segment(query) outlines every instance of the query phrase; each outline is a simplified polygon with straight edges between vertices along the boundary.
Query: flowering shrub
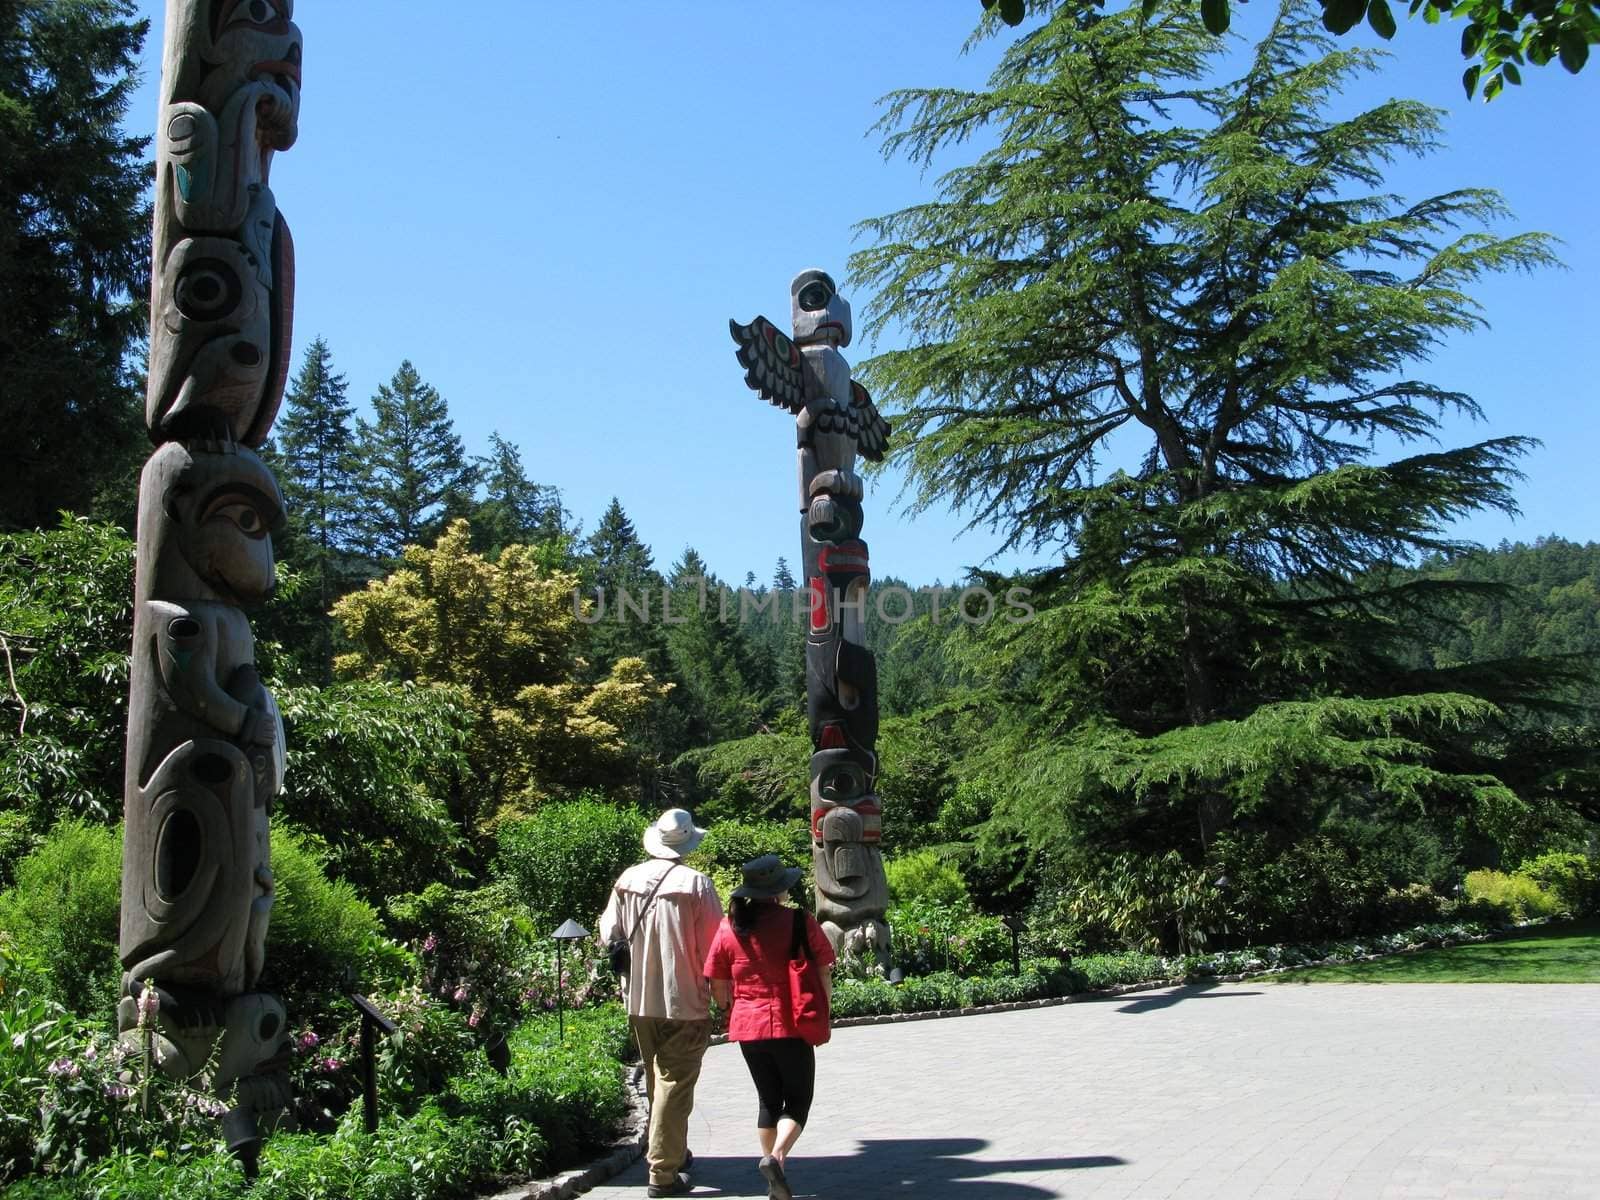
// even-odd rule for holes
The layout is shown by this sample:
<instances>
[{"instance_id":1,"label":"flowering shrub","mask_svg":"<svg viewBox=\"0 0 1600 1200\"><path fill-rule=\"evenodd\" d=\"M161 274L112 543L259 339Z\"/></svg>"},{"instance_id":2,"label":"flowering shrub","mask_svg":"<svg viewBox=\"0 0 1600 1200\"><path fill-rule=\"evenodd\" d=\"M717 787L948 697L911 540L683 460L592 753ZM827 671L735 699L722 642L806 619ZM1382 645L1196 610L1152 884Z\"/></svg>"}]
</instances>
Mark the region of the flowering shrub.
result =
<instances>
[{"instance_id":1,"label":"flowering shrub","mask_svg":"<svg viewBox=\"0 0 1600 1200\"><path fill-rule=\"evenodd\" d=\"M378 1133L366 1136L359 1107L345 1114L330 1137L304 1133L277 1133L265 1142L257 1183L248 1188L238 1164L216 1144L118 1150L88 1163L72 1178L38 1175L18 1181L6 1192L7 1200L334 1200L439 1200L494 1191L509 1181L563 1167L610 1137L625 1105L619 1058L627 1039L627 1024L617 1005L570 1016L564 1041L558 1038L554 1018L534 1017L511 1034L512 1062L505 1078L492 1071L480 1053L471 1055L463 1073L450 1080L442 1094L422 1101L412 1113L386 1107ZM407 1002L449 1012L425 996ZM320 1038L304 1052L321 1053L328 1043Z\"/></svg>"},{"instance_id":2,"label":"flowering shrub","mask_svg":"<svg viewBox=\"0 0 1600 1200\"><path fill-rule=\"evenodd\" d=\"M893 941L892 960L910 975L921 975L942 970L964 975L983 974L1000 964L1010 964L1011 937L998 918L977 914L968 903L951 904L925 898L891 906L888 916Z\"/></svg>"},{"instance_id":3,"label":"flowering shrub","mask_svg":"<svg viewBox=\"0 0 1600 1200\"><path fill-rule=\"evenodd\" d=\"M138 1149L167 1159L213 1148L217 1134L216 1120L225 1106L204 1090L166 1079L144 1053L123 1043L108 1030L72 1015L55 1002L32 994L10 967L13 958L0 942L0 1181L33 1172L77 1176L103 1156ZM145 1007L144 1020L154 1020L155 1005Z\"/></svg>"}]
</instances>

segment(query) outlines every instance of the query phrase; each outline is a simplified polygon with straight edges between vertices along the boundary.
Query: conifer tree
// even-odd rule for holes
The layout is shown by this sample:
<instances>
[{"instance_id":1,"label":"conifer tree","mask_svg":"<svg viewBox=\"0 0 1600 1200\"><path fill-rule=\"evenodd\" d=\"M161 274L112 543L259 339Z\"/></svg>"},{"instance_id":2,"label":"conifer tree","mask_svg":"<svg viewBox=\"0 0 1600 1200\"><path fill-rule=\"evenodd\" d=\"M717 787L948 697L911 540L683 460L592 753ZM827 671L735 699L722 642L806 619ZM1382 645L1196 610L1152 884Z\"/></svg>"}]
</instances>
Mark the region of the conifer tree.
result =
<instances>
[{"instance_id":1,"label":"conifer tree","mask_svg":"<svg viewBox=\"0 0 1600 1200\"><path fill-rule=\"evenodd\" d=\"M137 78L140 50L149 27L130 0L22 0L0 5L0 421L7 433L0 445L0 528L55 526L58 509L87 513L110 488L108 512L124 515L137 474L142 434L142 400L129 359L139 342L147 319L150 220L145 138L127 136L121 126Z\"/></svg>"},{"instance_id":2,"label":"conifer tree","mask_svg":"<svg viewBox=\"0 0 1600 1200\"><path fill-rule=\"evenodd\" d=\"M908 89L888 98L885 150L925 165L983 130L994 147L941 176L938 199L863 224L874 244L851 259L856 280L879 292L868 329L904 328L915 344L866 364L869 385L898 417L897 450L919 506L949 498L1005 542L1059 556L1060 565L1032 582L1045 602L1035 622L988 625L988 677L1015 722L1001 749L1009 782L997 815L1063 860L1178 853L1188 870L1231 845L1270 857L1345 804L1383 811L1427 805L1507 847L1539 816L1499 778L1480 738L1513 702L1535 702L1549 675L1533 668L1417 672L1400 663L1399 646L1449 584L1394 576L1393 565L1459 549L1450 522L1483 506L1513 511L1514 464L1528 442L1511 436L1374 463L1374 447L1431 442L1444 414L1478 414L1474 399L1407 374L1448 336L1484 326L1467 288L1483 274L1550 264L1550 239L1537 234L1493 236L1483 226L1506 213L1497 194L1468 187L1406 203L1383 189L1385 165L1435 145L1440 114L1418 103L1394 99L1349 116L1337 114L1341 88L1376 64L1369 51L1331 48L1308 6L1288 4L1236 77L1208 84L1224 48L1188 9L1116 12L1082 23L1063 10L1008 49L986 90ZM1164 867L1150 885L1182 890ZM1137 444L1121 471L1106 465Z\"/></svg>"},{"instance_id":3,"label":"conifer tree","mask_svg":"<svg viewBox=\"0 0 1600 1200\"><path fill-rule=\"evenodd\" d=\"M793 591L797 585L785 558L780 556L777 561L774 573L773 588L781 592Z\"/></svg>"},{"instance_id":4,"label":"conifer tree","mask_svg":"<svg viewBox=\"0 0 1600 1200\"><path fill-rule=\"evenodd\" d=\"M305 351L301 368L286 393L284 411L277 423L276 447L283 464L282 484L295 534L308 548L301 558L315 573L319 611L325 612L339 592L342 575L340 558L350 547L354 529L357 475L352 426L354 408L346 399L348 385L344 374L334 371L331 352L325 340L318 336Z\"/></svg>"},{"instance_id":5,"label":"conifer tree","mask_svg":"<svg viewBox=\"0 0 1600 1200\"><path fill-rule=\"evenodd\" d=\"M564 554L566 550L558 545L569 533L559 490L552 486L538 484L528 477L519 448L495 432L490 435L491 454L475 459L475 465L485 490L484 498L475 506L470 520L475 548L492 556L508 545L519 544L549 547Z\"/></svg>"},{"instance_id":6,"label":"conifer tree","mask_svg":"<svg viewBox=\"0 0 1600 1200\"><path fill-rule=\"evenodd\" d=\"M381 385L372 399L374 420L357 419L356 456L361 468L357 489L359 508L357 539L366 555L380 562L394 560L405 546L427 544L450 517L466 512L478 480L478 469L469 462L440 392L423 381L409 359L403 362L388 385Z\"/></svg>"},{"instance_id":7,"label":"conifer tree","mask_svg":"<svg viewBox=\"0 0 1600 1200\"><path fill-rule=\"evenodd\" d=\"M669 609L663 614L666 642L676 679L682 682L684 703L692 713L691 737L698 745L754 734L770 708L774 682L772 664L766 649L747 638L739 625L739 597L712 573L702 557L691 546L673 567L668 578Z\"/></svg>"}]
</instances>

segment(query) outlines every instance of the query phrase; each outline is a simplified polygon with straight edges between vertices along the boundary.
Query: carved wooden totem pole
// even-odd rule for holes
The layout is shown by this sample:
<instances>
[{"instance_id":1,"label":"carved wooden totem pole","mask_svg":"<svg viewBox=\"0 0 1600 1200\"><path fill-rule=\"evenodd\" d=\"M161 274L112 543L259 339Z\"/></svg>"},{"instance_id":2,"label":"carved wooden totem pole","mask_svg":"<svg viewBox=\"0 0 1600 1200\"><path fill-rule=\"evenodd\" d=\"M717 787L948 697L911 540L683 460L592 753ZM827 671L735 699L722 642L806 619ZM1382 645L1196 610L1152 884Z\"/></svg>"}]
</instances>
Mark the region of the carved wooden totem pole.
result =
<instances>
[{"instance_id":1,"label":"carved wooden totem pole","mask_svg":"<svg viewBox=\"0 0 1600 1200\"><path fill-rule=\"evenodd\" d=\"M273 888L268 843L268 815L283 778L284 738L275 702L256 674L252 630L242 609L267 598L274 584L272 533L285 519L278 485L255 451L266 439L280 402L288 367L293 281L292 243L267 182L272 155L295 142L300 95L301 36L291 19L293 0L168 0L157 152L151 340L146 415L155 450L142 471L138 506L136 600L127 746L120 953L125 972L118 1026L130 1042L152 1037L163 1071L178 1079L202 1076L229 1108L222 1121L229 1144L253 1173L262 1117L282 1109L289 1100L285 1011L276 997L253 990L261 973Z\"/></svg>"},{"instance_id":2,"label":"carved wooden totem pole","mask_svg":"<svg viewBox=\"0 0 1600 1200\"><path fill-rule=\"evenodd\" d=\"M814 750L810 763L810 794L817 914L840 957L888 969L887 889L880 852L881 812L875 792L878 716L875 659L864 643L864 620L870 576L867 545L861 540L863 484L853 468L857 453L876 461L883 458L890 430L838 350L852 340L851 311L828 274L816 269L801 272L791 283L793 336L787 337L762 316L747 325L729 321L747 384L764 398L797 416L802 558L809 597L809 627L806 647L809 724Z\"/></svg>"}]
</instances>

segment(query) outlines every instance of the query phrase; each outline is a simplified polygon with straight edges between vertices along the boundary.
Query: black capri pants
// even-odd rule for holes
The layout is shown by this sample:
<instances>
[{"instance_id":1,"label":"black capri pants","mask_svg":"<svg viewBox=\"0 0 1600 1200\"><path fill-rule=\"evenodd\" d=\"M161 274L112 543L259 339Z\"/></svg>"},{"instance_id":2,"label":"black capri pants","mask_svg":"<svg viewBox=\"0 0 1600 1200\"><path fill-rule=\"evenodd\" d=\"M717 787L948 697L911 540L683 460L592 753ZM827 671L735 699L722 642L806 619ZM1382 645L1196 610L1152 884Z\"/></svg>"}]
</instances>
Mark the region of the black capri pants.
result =
<instances>
[{"instance_id":1,"label":"black capri pants","mask_svg":"<svg viewBox=\"0 0 1600 1200\"><path fill-rule=\"evenodd\" d=\"M815 1048L799 1037L739 1042L740 1048L756 1088L759 1102L757 1128L775 1128L780 1117L788 1117L801 1126L805 1125L813 1099L815 1084Z\"/></svg>"}]
</instances>

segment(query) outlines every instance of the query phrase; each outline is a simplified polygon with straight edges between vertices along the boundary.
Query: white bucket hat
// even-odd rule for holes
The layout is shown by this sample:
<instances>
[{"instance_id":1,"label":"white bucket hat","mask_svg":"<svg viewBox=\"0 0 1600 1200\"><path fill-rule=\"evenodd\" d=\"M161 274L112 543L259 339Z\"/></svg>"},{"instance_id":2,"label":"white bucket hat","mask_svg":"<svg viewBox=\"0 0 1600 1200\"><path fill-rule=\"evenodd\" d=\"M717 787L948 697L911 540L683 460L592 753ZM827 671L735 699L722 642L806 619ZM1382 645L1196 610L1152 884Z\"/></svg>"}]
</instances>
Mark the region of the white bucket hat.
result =
<instances>
[{"instance_id":1,"label":"white bucket hat","mask_svg":"<svg viewBox=\"0 0 1600 1200\"><path fill-rule=\"evenodd\" d=\"M678 860L693 851L704 837L707 830L695 826L690 811L679 808L665 810L653 825L647 828L643 836L643 844L652 857Z\"/></svg>"}]
</instances>

